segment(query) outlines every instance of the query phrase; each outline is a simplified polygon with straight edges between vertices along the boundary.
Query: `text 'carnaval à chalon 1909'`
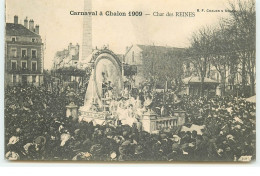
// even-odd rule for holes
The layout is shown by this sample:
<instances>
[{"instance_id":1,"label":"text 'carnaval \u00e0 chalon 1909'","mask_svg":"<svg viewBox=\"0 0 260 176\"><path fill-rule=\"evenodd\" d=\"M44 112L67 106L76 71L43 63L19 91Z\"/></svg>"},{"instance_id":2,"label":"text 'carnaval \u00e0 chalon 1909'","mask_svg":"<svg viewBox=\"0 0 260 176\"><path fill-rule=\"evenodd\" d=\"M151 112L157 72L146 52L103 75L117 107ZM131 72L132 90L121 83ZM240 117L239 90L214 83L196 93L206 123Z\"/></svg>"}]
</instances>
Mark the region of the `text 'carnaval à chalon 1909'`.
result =
<instances>
[{"instance_id":1,"label":"text 'carnaval \u00e0 chalon 1909'","mask_svg":"<svg viewBox=\"0 0 260 176\"><path fill-rule=\"evenodd\" d=\"M75 15L92 16L140 16L149 15L157 17L167 16L171 17L175 16L176 17L195 17L195 12L158 12L158 11L150 13L145 13L141 11L130 11L126 12L116 11L104 11L106 12L100 11L101 12L96 11L86 12L87 11L81 12L77 12L72 10L71 12L70 10L70 15Z\"/></svg>"}]
</instances>

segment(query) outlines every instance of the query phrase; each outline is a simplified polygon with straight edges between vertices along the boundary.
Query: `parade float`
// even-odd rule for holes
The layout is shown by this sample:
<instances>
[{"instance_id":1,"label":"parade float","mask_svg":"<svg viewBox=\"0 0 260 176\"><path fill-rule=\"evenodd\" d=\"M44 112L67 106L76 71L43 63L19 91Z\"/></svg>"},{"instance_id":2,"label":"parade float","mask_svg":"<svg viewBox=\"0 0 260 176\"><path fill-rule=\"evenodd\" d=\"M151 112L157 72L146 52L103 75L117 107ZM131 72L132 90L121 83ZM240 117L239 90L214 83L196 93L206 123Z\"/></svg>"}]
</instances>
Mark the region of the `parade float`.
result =
<instances>
[{"instance_id":1,"label":"parade float","mask_svg":"<svg viewBox=\"0 0 260 176\"><path fill-rule=\"evenodd\" d=\"M116 126L119 125L124 125L135 126L141 130L151 133L156 133L163 129L168 129L185 124L185 112L181 110L175 110L174 113L168 116L156 113L149 107L153 100L149 98L145 100L144 105L141 105L140 100L131 97L127 88L124 88L122 71L123 66L118 57L111 51L107 49L103 49L101 50L95 50L88 60L87 67L91 67L91 74L85 95L84 106L78 108L74 103L67 106L67 116L72 116L80 121L93 122L94 125L103 125L108 124Z\"/></svg>"},{"instance_id":2,"label":"parade float","mask_svg":"<svg viewBox=\"0 0 260 176\"><path fill-rule=\"evenodd\" d=\"M120 66L121 63L117 56L111 51L107 49L97 50L92 53L88 66L92 69L90 78L86 92L84 103L84 106L79 108L79 119L87 121L94 121L97 123L102 123L108 118L110 113L109 107L111 99L116 99L120 97L120 93L121 93L123 89L122 70Z\"/></svg>"}]
</instances>

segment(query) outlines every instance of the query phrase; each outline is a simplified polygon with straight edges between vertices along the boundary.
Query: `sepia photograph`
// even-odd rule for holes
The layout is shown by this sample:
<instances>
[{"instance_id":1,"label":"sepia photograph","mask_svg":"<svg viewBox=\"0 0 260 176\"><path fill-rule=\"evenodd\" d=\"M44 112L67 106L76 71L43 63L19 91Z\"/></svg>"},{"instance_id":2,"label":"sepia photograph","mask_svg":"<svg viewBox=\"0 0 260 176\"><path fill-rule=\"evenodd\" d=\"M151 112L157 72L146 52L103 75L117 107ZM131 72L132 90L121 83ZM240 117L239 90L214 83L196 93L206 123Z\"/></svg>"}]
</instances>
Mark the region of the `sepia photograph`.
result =
<instances>
[{"instance_id":1,"label":"sepia photograph","mask_svg":"<svg viewBox=\"0 0 260 176\"><path fill-rule=\"evenodd\" d=\"M51 0L5 0L4 73L4 119L0 122L4 124L4 159L8 161L29 161L101 163L165 163L169 164L180 163L253 163L256 158L256 0L155 0L151 1L125 0Z\"/></svg>"}]
</instances>

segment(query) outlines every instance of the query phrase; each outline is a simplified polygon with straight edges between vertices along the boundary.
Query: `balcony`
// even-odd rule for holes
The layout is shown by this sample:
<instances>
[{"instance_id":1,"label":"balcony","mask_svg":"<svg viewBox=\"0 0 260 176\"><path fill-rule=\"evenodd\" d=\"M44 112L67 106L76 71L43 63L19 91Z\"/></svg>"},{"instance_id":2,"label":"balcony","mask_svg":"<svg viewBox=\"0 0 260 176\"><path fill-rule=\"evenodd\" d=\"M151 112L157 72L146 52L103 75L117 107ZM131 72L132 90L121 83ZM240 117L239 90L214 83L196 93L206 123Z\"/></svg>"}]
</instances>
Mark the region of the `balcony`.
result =
<instances>
[{"instance_id":1,"label":"balcony","mask_svg":"<svg viewBox=\"0 0 260 176\"><path fill-rule=\"evenodd\" d=\"M32 56L31 59L36 60L38 60L40 58L36 56Z\"/></svg>"},{"instance_id":2,"label":"balcony","mask_svg":"<svg viewBox=\"0 0 260 176\"><path fill-rule=\"evenodd\" d=\"M41 72L38 68L38 70L34 70L27 68L23 68L19 67L15 69L11 69L11 68L6 70L7 73L12 74L41 74Z\"/></svg>"},{"instance_id":3,"label":"balcony","mask_svg":"<svg viewBox=\"0 0 260 176\"><path fill-rule=\"evenodd\" d=\"M20 58L23 60L28 60L30 58L26 55L24 55Z\"/></svg>"},{"instance_id":4,"label":"balcony","mask_svg":"<svg viewBox=\"0 0 260 176\"><path fill-rule=\"evenodd\" d=\"M22 60L26 60L30 59L30 57L26 55L22 56L9 56L8 59L18 60L18 59Z\"/></svg>"},{"instance_id":5,"label":"balcony","mask_svg":"<svg viewBox=\"0 0 260 176\"><path fill-rule=\"evenodd\" d=\"M185 123L185 111L179 110L174 110L174 116L158 117L157 114L152 111L149 111L143 114L143 117L141 118L141 122L143 126L143 130L148 132L149 133L157 133L160 131L170 130L174 128L174 127L181 126Z\"/></svg>"}]
</instances>

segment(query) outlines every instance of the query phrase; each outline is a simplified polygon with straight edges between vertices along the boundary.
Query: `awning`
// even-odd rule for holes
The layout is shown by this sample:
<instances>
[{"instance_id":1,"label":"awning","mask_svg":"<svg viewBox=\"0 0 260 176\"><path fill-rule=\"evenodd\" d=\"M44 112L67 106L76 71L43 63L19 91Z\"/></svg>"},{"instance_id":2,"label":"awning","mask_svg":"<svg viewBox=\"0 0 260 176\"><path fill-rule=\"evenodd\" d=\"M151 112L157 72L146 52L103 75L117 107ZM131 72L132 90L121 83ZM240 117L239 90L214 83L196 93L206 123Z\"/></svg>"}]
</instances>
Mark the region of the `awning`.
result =
<instances>
[{"instance_id":1,"label":"awning","mask_svg":"<svg viewBox=\"0 0 260 176\"><path fill-rule=\"evenodd\" d=\"M201 83L201 78L198 76L193 76L185 78L182 80L184 84L197 83ZM209 78L204 77L206 78L204 78L204 83L216 84L220 84L218 82Z\"/></svg>"}]
</instances>

